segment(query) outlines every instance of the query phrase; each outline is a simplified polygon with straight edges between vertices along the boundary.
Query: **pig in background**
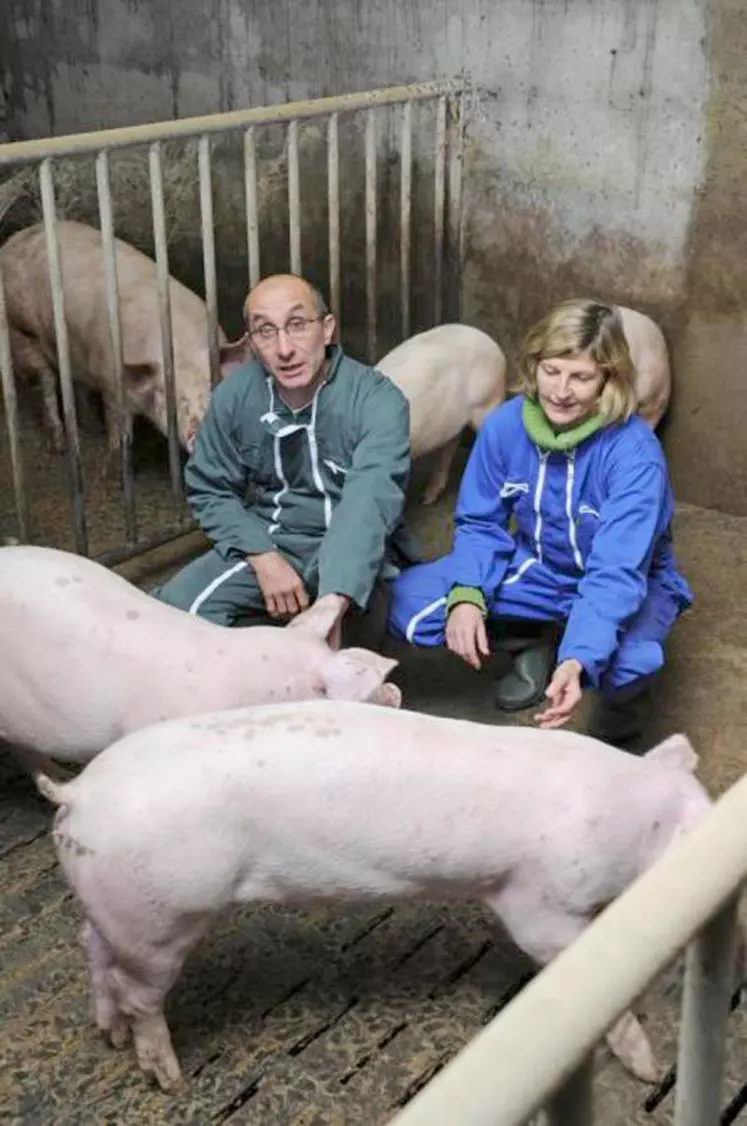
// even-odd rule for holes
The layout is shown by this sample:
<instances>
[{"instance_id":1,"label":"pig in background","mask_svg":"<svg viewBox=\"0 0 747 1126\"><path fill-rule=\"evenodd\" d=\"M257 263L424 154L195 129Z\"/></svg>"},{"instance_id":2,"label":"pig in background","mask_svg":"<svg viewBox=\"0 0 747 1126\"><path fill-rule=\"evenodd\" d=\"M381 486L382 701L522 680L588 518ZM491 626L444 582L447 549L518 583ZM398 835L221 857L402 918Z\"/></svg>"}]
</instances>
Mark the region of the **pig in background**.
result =
<instances>
[{"instance_id":1,"label":"pig in background","mask_svg":"<svg viewBox=\"0 0 747 1126\"><path fill-rule=\"evenodd\" d=\"M101 231L74 220L59 220L57 226L73 381L101 395L110 449L119 446L118 405L114 365L110 354L106 278ZM65 439L58 403L58 363L44 226L40 222L13 234L0 249L0 268L3 278L14 370L20 377L40 380L47 424L54 449L62 451ZM167 411L155 261L124 241L114 239L126 394L130 413L146 417L163 435L167 435ZM172 276L169 281L179 444L189 452L208 404L211 388L208 346L207 309L202 299ZM225 344L225 334L219 326L219 343Z\"/></svg>"},{"instance_id":2,"label":"pig in background","mask_svg":"<svg viewBox=\"0 0 747 1126\"><path fill-rule=\"evenodd\" d=\"M441 496L447 485L450 468L463 431L468 426L477 431L488 413L503 401L506 391L506 360L498 344L483 331L463 324L444 324L413 336L388 353L376 364L376 368L396 384L410 402L411 457L416 460L436 451L440 452L422 499L424 504L432 504Z\"/></svg>"},{"instance_id":3,"label":"pig in background","mask_svg":"<svg viewBox=\"0 0 747 1126\"><path fill-rule=\"evenodd\" d=\"M692 774L698 758L685 736L674 735L638 759L578 733L487 725L352 703L313 702L238 709L176 720L142 729L108 748L66 786L37 775L39 790L58 807L52 837L63 872L82 904L96 1024L115 1046L123 1046L132 1032L140 1067L170 1091L184 1082L162 1009L188 955L229 905L372 899L481 900L498 918L516 944L539 966L547 964L710 808L709 796ZM644 1081L656 1081L660 1072L645 1032L631 1012L626 1012L608 1033L608 1043L625 1067Z\"/></svg>"},{"instance_id":4,"label":"pig in background","mask_svg":"<svg viewBox=\"0 0 747 1126\"><path fill-rule=\"evenodd\" d=\"M84 764L120 736L161 719L250 704L324 697L371 700L397 707L401 698L397 686L383 683L397 662L364 649L350 648L336 653L325 641L339 610L320 599L289 627L261 626L230 630L161 603L105 567L79 555L43 547L21 545L0 547L0 744L8 743L31 768L47 757Z\"/></svg>"},{"instance_id":5,"label":"pig in background","mask_svg":"<svg viewBox=\"0 0 747 1126\"><path fill-rule=\"evenodd\" d=\"M507 367L505 357L499 345L483 331L464 324L445 324L413 336L385 355L375 367L396 384L409 400L411 423L411 448L413 460L440 451L422 499L424 504L432 504L443 494L461 435L468 426L477 433L489 412L505 400L507 388ZM635 369L639 413L654 430L658 425L671 399L671 375L667 347L661 330L647 315L626 307L618 306Z\"/></svg>"}]
</instances>

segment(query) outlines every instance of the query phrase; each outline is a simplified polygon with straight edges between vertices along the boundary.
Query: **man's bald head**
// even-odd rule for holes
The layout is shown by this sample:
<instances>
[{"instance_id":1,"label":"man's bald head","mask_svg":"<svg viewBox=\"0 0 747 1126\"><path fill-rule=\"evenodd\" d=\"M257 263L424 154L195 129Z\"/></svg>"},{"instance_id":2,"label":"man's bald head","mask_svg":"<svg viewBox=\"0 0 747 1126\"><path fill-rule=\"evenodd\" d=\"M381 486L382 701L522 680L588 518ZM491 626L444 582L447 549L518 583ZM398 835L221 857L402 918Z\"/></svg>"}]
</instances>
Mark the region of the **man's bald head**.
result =
<instances>
[{"instance_id":1,"label":"man's bald head","mask_svg":"<svg viewBox=\"0 0 747 1126\"><path fill-rule=\"evenodd\" d=\"M304 278L294 274L275 274L261 280L249 293L246 299L244 308L246 323L251 326L251 318L260 314L270 308L275 308L281 305L291 308L301 305L306 313L321 317L326 316L329 311L324 297L318 289Z\"/></svg>"}]
</instances>

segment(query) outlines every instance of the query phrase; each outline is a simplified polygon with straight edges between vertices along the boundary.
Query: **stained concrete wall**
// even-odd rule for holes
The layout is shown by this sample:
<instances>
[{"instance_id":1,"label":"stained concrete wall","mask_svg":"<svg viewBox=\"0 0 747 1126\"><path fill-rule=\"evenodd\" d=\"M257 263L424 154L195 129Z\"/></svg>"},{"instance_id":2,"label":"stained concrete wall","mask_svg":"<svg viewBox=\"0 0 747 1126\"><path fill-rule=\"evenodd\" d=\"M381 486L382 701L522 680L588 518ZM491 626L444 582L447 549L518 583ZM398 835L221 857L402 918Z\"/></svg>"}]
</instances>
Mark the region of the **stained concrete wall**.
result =
<instances>
[{"instance_id":1,"label":"stained concrete wall","mask_svg":"<svg viewBox=\"0 0 747 1126\"><path fill-rule=\"evenodd\" d=\"M588 292L645 310L660 319L671 345L677 387L664 435L679 498L747 515L747 447L742 434L747 395L740 355L746 339L747 219L740 207L747 123L747 30L738 0L310 0L302 5L282 0L7 0L0 7L0 126L13 138L147 121L465 73L474 85L466 152L467 258L464 318L493 332L511 355L527 323L555 298ZM306 223L305 238L323 244L323 178L309 169L303 192L320 224ZM356 320L362 296L359 270L345 291L349 320ZM345 208L359 209L361 184L343 189ZM382 183L385 210L396 195L396 177ZM352 232L344 245L363 251Z\"/></svg>"}]
</instances>

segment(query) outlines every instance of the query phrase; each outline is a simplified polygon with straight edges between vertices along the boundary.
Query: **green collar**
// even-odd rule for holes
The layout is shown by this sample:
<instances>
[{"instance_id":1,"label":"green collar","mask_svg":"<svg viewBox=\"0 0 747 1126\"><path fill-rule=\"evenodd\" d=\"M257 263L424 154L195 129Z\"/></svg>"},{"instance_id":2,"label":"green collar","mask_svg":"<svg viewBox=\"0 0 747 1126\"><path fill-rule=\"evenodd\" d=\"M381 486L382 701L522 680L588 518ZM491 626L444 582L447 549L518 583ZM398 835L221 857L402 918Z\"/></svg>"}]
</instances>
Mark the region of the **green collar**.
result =
<instances>
[{"instance_id":1,"label":"green collar","mask_svg":"<svg viewBox=\"0 0 747 1126\"><path fill-rule=\"evenodd\" d=\"M575 428L555 433L538 402L527 397L523 401L522 414L523 424L531 440L542 449L550 451L567 451L574 448L601 428L604 424L604 418L598 414L592 415Z\"/></svg>"}]
</instances>

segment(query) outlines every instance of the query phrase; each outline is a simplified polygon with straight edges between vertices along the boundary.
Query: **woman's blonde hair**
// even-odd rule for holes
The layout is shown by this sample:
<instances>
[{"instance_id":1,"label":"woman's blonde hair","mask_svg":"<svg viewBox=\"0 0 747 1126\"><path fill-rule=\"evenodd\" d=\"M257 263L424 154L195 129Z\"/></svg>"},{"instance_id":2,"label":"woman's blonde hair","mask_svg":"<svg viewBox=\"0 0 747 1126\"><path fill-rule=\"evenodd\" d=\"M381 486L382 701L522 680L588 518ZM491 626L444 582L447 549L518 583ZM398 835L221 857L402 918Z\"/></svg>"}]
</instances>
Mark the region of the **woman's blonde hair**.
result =
<instances>
[{"instance_id":1,"label":"woman's blonde hair","mask_svg":"<svg viewBox=\"0 0 747 1126\"><path fill-rule=\"evenodd\" d=\"M567 357L585 351L599 368L604 379L597 410L607 424L627 420L637 409L637 396L635 386L635 371L619 312L615 307L595 300L576 299L563 302L553 307L525 336L520 364L520 390L535 399L537 394L537 367L542 360Z\"/></svg>"}]
</instances>

